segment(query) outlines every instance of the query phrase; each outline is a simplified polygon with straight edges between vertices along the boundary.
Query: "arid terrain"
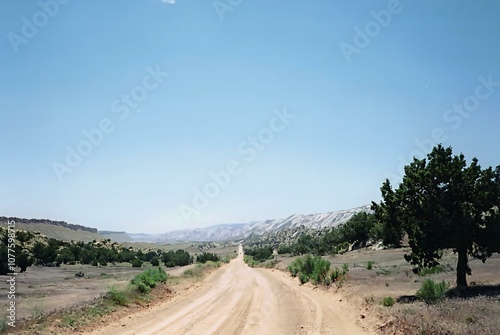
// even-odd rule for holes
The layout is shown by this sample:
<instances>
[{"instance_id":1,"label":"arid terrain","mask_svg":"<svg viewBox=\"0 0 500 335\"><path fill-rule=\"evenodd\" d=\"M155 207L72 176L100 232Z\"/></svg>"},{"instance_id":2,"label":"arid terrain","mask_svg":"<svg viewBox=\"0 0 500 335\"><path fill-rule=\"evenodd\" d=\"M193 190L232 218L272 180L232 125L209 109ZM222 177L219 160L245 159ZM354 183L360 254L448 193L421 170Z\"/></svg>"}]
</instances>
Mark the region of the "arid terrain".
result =
<instances>
[{"instance_id":1,"label":"arid terrain","mask_svg":"<svg viewBox=\"0 0 500 335\"><path fill-rule=\"evenodd\" d=\"M480 297L468 300L448 300L434 306L426 306L423 302L407 303L397 303L389 308L381 306L382 299L389 296L397 300L400 296L413 296L425 278L448 281L453 287L455 279L455 268L456 256L450 251L445 251L442 263L446 271L424 277L412 273L411 266L402 258L407 249L382 250L378 251L364 249L324 258L329 260L334 268L348 263L349 271L346 280L340 288L333 286L327 288L310 284L300 285L298 278L292 278L286 268L296 257L277 256L276 269L250 268L243 262L241 252L230 263L210 272L205 278L182 278L182 274L196 265L166 269L170 276L166 285L174 292L153 303L137 308L125 309L118 313L106 316L103 320L77 330L70 327L47 327L36 334L66 334L67 332L98 335L115 334L342 334L396 334L417 333L416 324L423 329L428 324L447 324L447 329L454 329L453 334L495 334L497 315L500 311L498 296L490 298ZM18 317L40 316L49 311L84 304L113 287L120 289L126 287L132 277L145 269L121 266L96 267L76 265L57 268L30 267L27 273L18 275ZM500 255L494 255L484 264L476 259L469 262L474 274L468 278L472 286L498 284L500 277ZM410 332L395 331L406 327L405 322L413 324ZM232 249L214 250L219 253L234 254ZM85 278L78 278L73 275L80 270L85 272ZM5 282L1 282L0 288L4 290ZM432 334L448 334L443 331ZM4 308L4 300L0 307Z\"/></svg>"},{"instance_id":2,"label":"arid terrain","mask_svg":"<svg viewBox=\"0 0 500 335\"><path fill-rule=\"evenodd\" d=\"M119 289L125 288L133 276L143 271L145 268L134 268L129 266L103 267L95 267L80 265L64 265L59 268L55 267L43 267L31 266L26 273L17 274L16 291L17 317L22 318L41 315L50 311L73 307L85 304L105 293L112 287ZM190 265L180 268L166 268L167 273L174 276L179 275L194 265ZM0 283L0 292L7 292L7 282L3 279ZM1 299L0 304L1 311L5 310L8 303L8 299ZM81 271L85 274L83 278L74 277L76 273Z\"/></svg>"},{"instance_id":3,"label":"arid terrain","mask_svg":"<svg viewBox=\"0 0 500 335\"><path fill-rule=\"evenodd\" d=\"M298 282L283 272L274 270L254 269L244 264L241 249L238 257L203 281L198 288L187 292L153 308L119 320L91 333L95 335L116 334L198 334L202 335L213 334L370 334L368 320L360 318L359 314L341 293L328 292L314 289L310 285L299 286Z\"/></svg>"}]
</instances>

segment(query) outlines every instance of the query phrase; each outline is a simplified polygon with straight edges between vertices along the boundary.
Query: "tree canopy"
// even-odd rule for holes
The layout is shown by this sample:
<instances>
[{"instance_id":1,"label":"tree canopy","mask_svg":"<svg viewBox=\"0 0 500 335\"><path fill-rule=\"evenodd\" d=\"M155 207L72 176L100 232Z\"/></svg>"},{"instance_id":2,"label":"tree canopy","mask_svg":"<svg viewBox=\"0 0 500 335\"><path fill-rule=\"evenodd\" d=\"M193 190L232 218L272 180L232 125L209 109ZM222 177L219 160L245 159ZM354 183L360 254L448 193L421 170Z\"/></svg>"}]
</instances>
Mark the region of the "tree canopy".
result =
<instances>
[{"instance_id":1,"label":"tree canopy","mask_svg":"<svg viewBox=\"0 0 500 335\"><path fill-rule=\"evenodd\" d=\"M490 167L482 169L475 157L468 166L463 154L453 155L451 147L445 148L439 144L425 158L420 160L415 158L411 164L405 167L405 173L400 186L393 190L389 180L384 181L381 190L383 199L379 204L372 202L372 208L378 221L382 223L384 241L399 244L404 233L408 235L411 252L404 256L406 260L418 268L438 265L443 249L452 248L458 253L457 272L457 288L467 288L466 274L472 274L468 264L468 256L484 261L495 252L500 252L500 166L494 170Z\"/></svg>"}]
</instances>

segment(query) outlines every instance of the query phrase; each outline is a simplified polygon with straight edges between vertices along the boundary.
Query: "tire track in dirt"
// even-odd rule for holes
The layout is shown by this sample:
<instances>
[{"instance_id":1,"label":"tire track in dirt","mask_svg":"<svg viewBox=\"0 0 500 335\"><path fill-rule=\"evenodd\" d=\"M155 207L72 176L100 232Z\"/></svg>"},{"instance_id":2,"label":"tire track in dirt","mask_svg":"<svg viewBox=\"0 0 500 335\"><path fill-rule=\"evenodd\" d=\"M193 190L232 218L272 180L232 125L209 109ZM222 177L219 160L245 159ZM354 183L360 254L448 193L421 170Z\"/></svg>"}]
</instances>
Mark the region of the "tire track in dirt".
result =
<instances>
[{"instance_id":1,"label":"tire track in dirt","mask_svg":"<svg viewBox=\"0 0 500 335\"><path fill-rule=\"evenodd\" d=\"M229 264L216 271L204 280L196 290L183 293L172 300L156 306L135 316L119 320L91 333L93 335L114 335L118 334L129 335L158 335L162 334L193 335L225 334L230 335L275 335L279 334L288 335L345 334L354 335L366 333L345 310L338 306L332 309L335 304L332 299L328 299L326 292L314 292L310 288L299 286L297 281L278 271L250 268L244 263L241 245L238 257Z\"/></svg>"}]
</instances>

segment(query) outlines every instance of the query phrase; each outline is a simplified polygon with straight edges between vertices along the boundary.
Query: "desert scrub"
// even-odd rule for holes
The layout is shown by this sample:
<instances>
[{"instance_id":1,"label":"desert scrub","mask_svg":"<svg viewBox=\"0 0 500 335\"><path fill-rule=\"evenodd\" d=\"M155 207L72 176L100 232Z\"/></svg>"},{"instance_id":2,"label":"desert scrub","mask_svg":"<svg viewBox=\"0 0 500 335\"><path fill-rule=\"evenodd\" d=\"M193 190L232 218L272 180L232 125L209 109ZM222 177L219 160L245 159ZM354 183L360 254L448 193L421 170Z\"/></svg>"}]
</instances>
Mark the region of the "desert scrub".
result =
<instances>
[{"instance_id":1,"label":"desert scrub","mask_svg":"<svg viewBox=\"0 0 500 335\"><path fill-rule=\"evenodd\" d=\"M115 305L124 306L128 306L129 302L129 300L125 293L114 288L111 288L107 293L105 296L105 300L110 302Z\"/></svg>"},{"instance_id":2,"label":"desert scrub","mask_svg":"<svg viewBox=\"0 0 500 335\"><path fill-rule=\"evenodd\" d=\"M135 285L140 293L149 293L150 289L156 287L157 283L162 282L160 283L165 283L168 277L167 273L160 267L156 269L148 269L142 273L138 274L131 280L131 284Z\"/></svg>"},{"instance_id":3,"label":"desert scrub","mask_svg":"<svg viewBox=\"0 0 500 335\"><path fill-rule=\"evenodd\" d=\"M446 292L449 288L449 284L446 281L436 282L431 279L425 279L422 283L420 289L416 292L416 296L424 301L428 304L436 303L444 299Z\"/></svg>"},{"instance_id":4,"label":"desert scrub","mask_svg":"<svg viewBox=\"0 0 500 335\"><path fill-rule=\"evenodd\" d=\"M330 262L318 256L314 257L309 255L295 260L289 265L288 269L293 277L299 276L299 281L303 284L310 281L315 285L323 285L328 286L335 282L338 285L344 277L348 270L348 266L346 265L339 269L339 268L330 269Z\"/></svg>"},{"instance_id":5,"label":"desert scrub","mask_svg":"<svg viewBox=\"0 0 500 335\"><path fill-rule=\"evenodd\" d=\"M440 265L439 265L432 267L429 268L429 267L420 268L418 272L419 276L425 276L434 274L438 274L443 272L454 271L454 268L448 264L444 265L446 266Z\"/></svg>"},{"instance_id":6,"label":"desert scrub","mask_svg":"<svg viewBox=\"0 0 500 335\"><path fill-rule=\"evenodd\" d=\"M206 270L207 271L213 269L218 268L222 265L220 261L215 262L211 261L207 261L206 263L200 263L196 264L193 268L185 270L182 276L185 278L192 278L199 279L203 277Z\"/></svg>"},{"instance_id":7,"label":"desert scrub","mask_svg":"<svg viewBox=\"0 0 500 335\"><path fill-rule=\"evenodd\" d=\"M368 270L372 270L374 263L374 261L371 261L371 260L367 262L366 269Z\"/></svg>"},{"instance_id":8,"label":"desert scrub","mask_svg":"<svg viewBox=\"0 0 500 335\"><path fill-rule=\"evenodd\" d=\"M390 307L394 305L395 304L395 300L390 296L386 297L384 297L381 303L384 307Z\"/></svg>"}]
</instances>

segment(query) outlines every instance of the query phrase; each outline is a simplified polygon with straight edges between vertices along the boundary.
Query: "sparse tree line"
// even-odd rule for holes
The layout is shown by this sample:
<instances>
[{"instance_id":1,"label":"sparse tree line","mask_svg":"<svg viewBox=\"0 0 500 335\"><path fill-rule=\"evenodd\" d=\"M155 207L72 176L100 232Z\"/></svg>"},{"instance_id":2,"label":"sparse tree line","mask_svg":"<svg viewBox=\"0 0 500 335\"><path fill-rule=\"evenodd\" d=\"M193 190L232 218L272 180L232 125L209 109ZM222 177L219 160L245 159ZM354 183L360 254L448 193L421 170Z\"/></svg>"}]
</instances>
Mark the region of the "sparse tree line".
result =
<instances>
[{"instance_id":1,"label":"sparse tree line","mask_svg":"<svg viewBox=\"0 0 500 335\"><path fill-rule=\"evenodd\" d=\"M360 212L356 214L346 223L328 230L317 236L306 234L301 235L296 242L289 245L280 245L277 250L278 254L290 254L294 256L299 255L311 254L316 255L324 255L342 253L349 250L349 246L354 244L363 245L369 240L377 241L383 238L383 227L381 223L378 223L373 213Z\"/></svg>"},{"instance_id":2,"label":"sparse tree line","mask_svg":"<svg viewBox=\"0 0 500 335\"><path fill-rule=\"evenodd\" d=\"M273 253L273 249L270 247L257 247L249 249L245 248L243 253L247 256L251 256L254 260L259 262L263 262L271 258L272 258Z\"/></svg>"},{"instance_id":3,"label":"sparse tree line","mask_svg":"<svg viewBox=\"0 0 500 335\"><path fill-rule=\"evenodd\" d=\"M124 247L110 240L87 242L67 242L49 238L42 238L39 233L33 233L29 231L16 230L15 256L16 266L20 268L20 272L25 272L29 266L35 265L40 266L59 266L63 264L85 264L95 266L105 266L118 263L129 263L134 267L142 267L143 263L148 262L154 266L159 266L162 261L166 267L185 266L193 263L195 258L186 251L181 249L176 251L150 250L137 250ZM7 265L7 230L0 227L0 275L5 275L10 272ZM197 256L196 261L202 263L209 261L219 262L220 258L216 254L203 252Z\"/></svg>"}]
</instances>

